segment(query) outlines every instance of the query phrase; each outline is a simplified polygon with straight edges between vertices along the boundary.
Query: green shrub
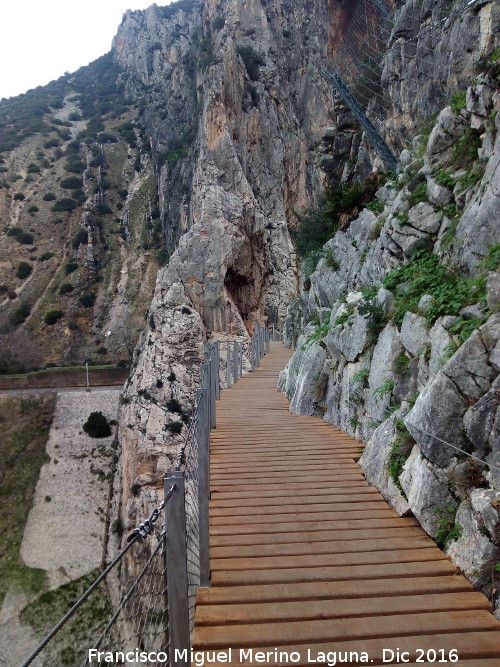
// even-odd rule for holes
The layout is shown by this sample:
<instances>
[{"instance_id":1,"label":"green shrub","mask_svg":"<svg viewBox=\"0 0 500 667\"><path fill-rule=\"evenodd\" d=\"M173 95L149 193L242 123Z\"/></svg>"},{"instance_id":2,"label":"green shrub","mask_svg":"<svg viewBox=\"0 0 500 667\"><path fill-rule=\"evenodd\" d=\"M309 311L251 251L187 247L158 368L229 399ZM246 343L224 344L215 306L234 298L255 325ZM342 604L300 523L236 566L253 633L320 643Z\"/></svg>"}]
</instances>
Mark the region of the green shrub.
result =
<instances>
[{"instance_id":1,"label":"green shrub","mask_svg":"<svg viewBox=\"0 0 500 667\"><path fill-rule=\"evenodd\" d=\"M92 438L102 438L110 436L112 432L111 427L106 417L99 411L91 413L83 426L83 430Z\"/></svg>"},{"instance_id":2,"label":"green shrub","mask_svg":"<svg viewBox=\"0 0 500 667\"><path fill-rule=\"evenodd\" d=\"M22 303L16 308L10 316L10 320L13 325L19 325L25 322L31 311L31 306L27 303Z\"/></svg>"},{"instance_id":3,"label":"green shrub","mask_svg":"<svg viewBox=\"0 0 500 667\"><path fill-rule=\"evenodd\" d=\"M302 257L313 251L319 251L327 241L334 236L339 228L345 229L348 225L359 213L362 208L373 199L377 186L376 181L368 180L363 182L343 183L321 197L316 205L297 216L299 224L295 235L295 243L298 254Z\"/></svg>"},{"instance_id":4,"label":"green shrub","mask_svg":"<svg viewBox=\"0 0 500 667\"><path fill-rule=\"evenodd\" d=\"M340 269L340 264L335 260L332 249L331 248L327 248L324 253L324 256L325 264L334 271L338 271L339 267Z\"/></svg>"},{"instance_id":5,"label":"green shrub","mask_svg":"<svg viewBox=\"0 0 500 667\"><path fill-rule=\"evenodd\" d=\"M68 120L71 121L77 121L82 120L81 114L75 111L73 112L71 112L68 116Z\"/></svg>"},{"instance_id":6,"label":"green shrub","mask_svg":"<svg viewBox=\"0 0 500 667\"><path fill-rule=\"evenodd\" d=\"M21 227L16 226L11 228L7 232L7 236L13 236L19 243L27 245L32 245L34 238L32 234L23 231Z\"/></svg>"},{"instance_id":7,"label":"green shrub","mask_svg":"<svg viewBox=\"0 0 500 667\"><path fill-rule=\"evenodd\" d=\"M81 245L83 244L87 244L88 240L88 233L85 229L80 229L73 238L72 243L72 247L76 249Z\"/></svg>"},{"instance_id":8,"label":"green shrub","mask_svg":"<svg viewBox=\"0 0 500 667\"><path fill-rule=\"evenodd\" d=\"M40 173L40 167L36 164L34 163L30 163L27 168L27 173Z\"/></svg>"},{"instance_id":9,"label":"green shrub","mask_svg":"<svg viewBox=\"0 0 500 667\"><path fill-rule=\"evenodd\" d=\"M485 259L479 265L489 271L496 271L500 266L500 243L490 245L487 249L487 253Z\"/></svg>"},{"instance_id":10,"label":"green shrub","mask_svg":"<svg viewBox=\"0 0 500 667\"><path fill-rule=\"evenodd\" d=\"M16 274L17 278L23 280L30 276L32 272L32 266L28 263L24 261L21 261L18 266Z\"/></svg>"},{"instance_id":11,"label":"green shrub","mask_svg":"<svg viewBox=\"0 0 500 667\"><path fill-rule=\"evenodd\" d=\"M427 186L426 182L422 182L414 187L411 191L408 199L410 206L414 206L418 203L428 201L428 193Z\"/></svg>"},{"instance_id":12,"label":"green shrub","mask_svg":"<svg viewBox=\"0 0 500 667\"><path fill-rule=\"evenodd\" d=\"M260 67L265 65L265 61L251 46L239 46L237 49L238 53L242 59L248 73L249 77L252 81L258 81L260 78Z\"/></svg>"},{"instance_id":13,"label":"green shrub","mask_svg":"<svg viewBox=\"0 0 500 667\"><path fill-rule=\"evenodd\" d=\"M19 193L15 193L13 198L15 202L16 201L22 201L25 199L25 195L23 193L17 192Z\"/></svg>"},{"instance_id":14,"label":"green shrub","mask_svg":"<svg viewBox=\"0 0 500 667\"><path fill-rule=\"evenodd\" d=\"M83 173L85 169L85 165L82 161L78 160L69 160L64 164L64 168L67 172L72 173L79 174Z\"/></svg>"},{"instance_id":15,"label":"green shrub","mask_svg":"<svg viewBox=\"0 0 500 667\"><path fill-rule=\"evenodd\" d=\"M446 187L450 188L454 187L456 183L456 179L452 177L448 171L444 169L440 169L434 176L434 180L439 184Z\"/></svg>"},{"instance_id":16,"label":"green shrub","mask_svg":"<svg viewBox=\"0 0 500 667\"><path fill-rule=\"evenodd\" d=\"M438 257L424 250L417 250L407 263L396 268L387 275L383 282L384 287L392 291L396 291L397 285L406 283L405 293L397 296L396 301L396 307L393 317L394 322L400 327L404 316L407 311L416 312L419 300L425 294L431 295L434 299L425 312L426 321L431 325L435 322L437 318L446 315L455 315L465 306L473 304L484 299L486 291L486 277L482 274L473 278L467 278L453 272L441 264Z\"/></svg>"},{"instance_id":17,"label":"green shrub","mask_svg":"<svg viewBox=\"0 0 500 667\"><path fill-rule=\"evenodd\" d=\"M449 505L445 508L436 510L436 514L439 516L437 533L434 536L434 540L439 547L444 550L451 541L458 539L462 533L461 526L455 523L456 509L453 505Z\"/></svg>"},{"instance_id":18,"label":"green shrub","mask_svg":"<svg viewBox=\"0 0 500 667\"><path fill-rule=\"evenodd\" d=\"M378 303L375 298L365 298L360 303L358 307L358 312L367 319L367 328L374 339L382 330L386 326L387 318L383 307Z\"/></svg>"},{"instance_id":19,"label":"green shrub","mask_svg":"<svg viewBox=\"0 0 500 667\"><path fill-rule=\"evenodd\" d=\"M53 325L57 323L59 319L61 319L64 315L63 311L59 310L51 310L46 313L44 320L47 325Z\"/></svg>"},{"instance_id":20,"label":"green shrub","mask_svg":"<svg viewBox=\"0 0 500 667\"><path fill-rule=\"evenodd\" d=\"M454 163L457 167L465 169L470 169L478 158L478 151L481 146L480 132L477 130L469 127L464 133L453 145L454 151Z\"/></svg>"},{"instance_id":21,"label":"green shrub","mask_svg":"<svg viewBox=\"0 0 500 667\"><path fill-rule=\"evenodd\" d=\"M34 240L33 234L25 232L22 232L15 237L18 242L25 245L29 245L33 244Z\"/></svg>"},{"instance_id":22,"label":"green shrub","mask_svg":"<svg viewBox=\"0 0 500 667\"><path fill-rule=\"evenodd\" d=\"M390 394L394 388L394 382L391 380L385 380L383 384L378 387L374 390L372 395L376 402L382 399L388 394Z\"/></svg>"},{"instance_id":23,"label":"green shrub","mask_svg":"<svg viewBox=\"0 0 500 667\"><path fill-rule=\"evenodd\" d=\"M44 193L43 200L46 201L54 201L56 200L56 196L55 193L49 192L45 194Z\"/></svg>"},{"instance_id":24,"label":"green shrub","mask_svg":"<svg viewBox=\"0 0 500 667\"><path fill-rule=\"evenodd\" d=\"M84 308L89 308L93 306L95 302L96 298L96 297L95 293L91 292L86 292L81 296L79 300L81 304L82 304Z\"/></svg>"},{"instance_id":25,"label":"green shrub","mask_svg":"<svg viewBox=\"0 0 500 667\"><path fill-rule=\"evenodd\" d=\"M401 353L399 357L397 358L395 372L399 375L404 375L408 372L410 359L405 353Z\"/></svg>"},{"instance_id":26,"label":"green shrub","mask_svg":"<svg viewBox=\"0 0 500 667\"><path fill-rule=\"evenodd\" d=\"M64 189L69 189L71 190L81 188L83 183L81 178L75 176L71 176L61 180L60 187Z\"/></svg>"},{"instance_id":27,"label":"green shrub","mask_svg":"<svg viewBox=\"0 0 500 667\"><path fill-rule=\"evenodd\" d=\"M65 274L68 275L71 273L72 273L78 269L78 264L75 262L68 262L65 266Z\"/></svg>"},{"instance_id":28,"label":"green shrub","mask_svg":"<svg viewBox=\"0 0 500 667\"><path fill-rule=\"evenodd\" d=\"M31 205L28 209L28 213L31 213L29 214L35 213L39 211L39 207L35 205Z\"/></svg>"},{"instance_id":29,"label":"green shrub","mask_svg":"<svg viewBox=\"0 0 500 667\"><path fill-rule=\"evenodd\" d=\"M465 108L466 104L466 91L460 91L453 95L450 102L450 106L453 113L459 114L461 110Z\"/></svg>"},{"instance_id":30,"label":"green shrub","mask_svg":"<svg viewBox=\"0 0 500 667\"><path fill-rule=\"evenodd\" d=\"M177 399L173 398L166 402L166 407L168 411L180 414L184 414L180 403Z\"/></svg>"},{"instance_id":31,"label":"green shrub","mask_svg":"<svg viewBox=\"0 0 500 667\"><path fill-rule=\"evenodd\" d=\"M183 426L183 423L179 421L175 422L170 422L167 426L168 431L172 434L180 434L182 430Z\"/></svg>"},{"instance_id":32,"label":"green shrub","mask_svg":"<svg viewBox=\"0 0 500 667\"><path fill-rule=\"evenodd\" d=\"M113 213L113 211L110 207L110 206L105 203L98 203L96 207L96 211L98 215L108 215Z\"/></svg>"},{"instance_id":33,"label":"green shrub","mask_svg":"<svg viewBox=\"0 0 500 667\"><path fill-rule=\"evenodd\" d=\"M73 291L74 287L71 283L63 283L59 289L59 293L60 295L64 295L69 293Z\"/></svg>"},{"instance_id":34,"label":"green shrub","mask_svg":"<svg viewBox=\"0 0 500 667\"><path fill-rule=\"evenodd\" d=\"M39 262L44 262L50 260L54 255L54 253L52 252L45 252L47 253L43 253L39 258Z\"/></svg>"},{"instance_id":35,"label":"green shrub","mask_svg":"<svg viewBox=\"0 0 500 667\"><path fill-rule=\"evenodd\" d=\"M63 198L56 201L51 210L55 212L60 211L72 211L77 208L78 204L74 199L70 198Z\"/></svg>"},{"instance_id":36,"label":"green shrub","mask_svg":"<svg viewBox=\"0 0 500 667\"><path fill-rule=\"evenodd\" d=\"M362 385L362 386L366 388L368 386L369 368L365 368L360 370L355 373L352 379L354 383L358 383Z\"/></svg>"}]
</instances>

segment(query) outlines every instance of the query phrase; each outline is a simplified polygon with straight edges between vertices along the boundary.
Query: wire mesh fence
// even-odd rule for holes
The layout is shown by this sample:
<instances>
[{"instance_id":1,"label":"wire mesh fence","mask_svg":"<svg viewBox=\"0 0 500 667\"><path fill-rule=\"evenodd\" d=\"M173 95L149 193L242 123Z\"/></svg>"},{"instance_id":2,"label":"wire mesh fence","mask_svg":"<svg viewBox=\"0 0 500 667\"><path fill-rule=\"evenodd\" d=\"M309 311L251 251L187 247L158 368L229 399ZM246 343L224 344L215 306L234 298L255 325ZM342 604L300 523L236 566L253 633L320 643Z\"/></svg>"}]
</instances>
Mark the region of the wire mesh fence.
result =
<instances>
[{"instance_id":1,"label":"wire mesh fence","mask_svg":"<svg viewBox=\"0 0 500 667\"><path fill-rule=\"evenodd\" d=\"M254 334L244 347L239 341L227 341L227 348L222 350L218 342L205 345L205 360L200 369L200 383L185 440L177 458L174 470L166 474L164 498L147 519L129 535L125 545L113 560L86 590L74 589L75 601L69 612L64 615L21 666L34 664L41 667L63 664L76 667L84 667L104 661L126 667L147 662L181 666L189 664L190 639L194 628L196 597L198 587L210 585L209 551L208 544L209 452L210 430L215 427L215 403L220 394L220 374L222 363L229 359L229 367L225 369L230 385L237 381L243 373L243 356L246 368L256 369L269 349L272 334L267 329L256 326ZM110 585L114 590L114 596L108 594Z\"/></svg>"},{"instance_id":2,"label":"wire mesh fence","mask_svg":"<svg viewBox=\"0 0 500 667\"><path fill-rule=\"evenodd\" d=\"M339 0L334 3L330 20L330 39L329 58L323 73L361 124L372 144L389 167L390 159L386 151L400 150L407 139L407 128L438 111L454 93L463 88L474 74L481 57L491 49L495 38L495 23L488 12L495 3L478 0L356 0L349 2Z\"/></svg>"}]
</instances>

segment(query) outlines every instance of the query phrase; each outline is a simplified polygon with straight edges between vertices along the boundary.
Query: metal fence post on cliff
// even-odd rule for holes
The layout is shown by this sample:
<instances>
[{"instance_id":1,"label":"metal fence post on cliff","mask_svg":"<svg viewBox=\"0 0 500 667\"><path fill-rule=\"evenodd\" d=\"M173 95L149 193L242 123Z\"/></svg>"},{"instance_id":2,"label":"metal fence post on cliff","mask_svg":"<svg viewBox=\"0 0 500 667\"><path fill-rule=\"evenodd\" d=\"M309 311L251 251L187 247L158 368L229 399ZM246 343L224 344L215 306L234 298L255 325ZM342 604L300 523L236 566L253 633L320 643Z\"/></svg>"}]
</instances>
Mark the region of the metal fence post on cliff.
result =
<instances>
[{"instance_id":1,"label":"metal fence post on cliff","mask_svg":"<svg viewBox=\"0 0 500 667\"><path fill-rule=\"evenodd\" d=\"M214 344L215 378L214 377L215 385L215 396L216 400L220 400L220 341L216 341Z\"/></svg>"},{"instance_id":2,"label":"metal fence post on cliff","mask_svg":"<svg viewBox=\"0 0 500 667\"><path fill-rule=\"evenodd\" d=\"M233 377L234 383L236 383L238 379L238 357L237 350L238 342L235 340L233 344Z\"/></svg>"},{"instance_id":3,"label":"metal fence post on cliff","mask_svg":"<svg viewBox=\"0 0 500 667\"><path fill-rule=\"evenodd\" d=\"M200 587L210 587L209 531L209 507L210 485L210 433L208 428L207 389L198 389L197 394L198 411L197 424L198 456L198 484L199 518L199 550L200 572Z\"/></svg>"},{"instance_id":4,"label":"metal fence post on cliff","mask_svg":"<svg viewBox=\"0 0 500 667\"><path fill-rule=\"evenodd\" d=\"M216 375L218 375L218 364L215 357L217 351L216 347L213 343L210 347L210 393L211 397L210 404L211 412L210 419L211 429L216 428L216 401L217 397L216 380Z\"/></svg>"},{"instance_id":5,"label":"metal fence post on cliff","mask_svg":"<svg viewBox=\"0 0 500 667\"><path fill-rule=\"evenodd\" d=\"M166 558L167 562L166 575L167 582L170 652L170 667L189 667L190 663L189 657L190 645L187 564L185 499L184 471L172 471L165 474L165 497L169 494L172 486L174 487L168 502L165 507L166 541ZM176 650L182 651L187 648L187 660L176 660Z\"/></svg>"},{"instance_id":6,"label":"metal fence post on cliff","mask_svg":"<svg viewBox=\"0 0 500 667\"><path fill-rule=\"evenodd\" d=\"M230 341L226 341L226 387L229 388L231 387L231 374L230 353Z\"/></svg>"}]
</instances>

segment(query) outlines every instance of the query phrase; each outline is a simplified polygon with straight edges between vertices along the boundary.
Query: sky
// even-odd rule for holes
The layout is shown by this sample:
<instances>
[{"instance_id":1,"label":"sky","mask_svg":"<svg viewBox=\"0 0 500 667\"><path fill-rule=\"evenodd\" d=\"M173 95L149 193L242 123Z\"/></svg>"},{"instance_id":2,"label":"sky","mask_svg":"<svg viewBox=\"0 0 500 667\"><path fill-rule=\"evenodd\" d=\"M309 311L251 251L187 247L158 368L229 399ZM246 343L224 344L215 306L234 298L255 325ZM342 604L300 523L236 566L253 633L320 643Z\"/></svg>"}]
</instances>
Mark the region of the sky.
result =
<instances>
[{"instance_id":1,"label":"sky","mask_svg":"<svg viewBox=\"0 0 500 667\"><path fill-rule=\"evenodd\" d=\"M8 0L3 3L0 12L0 98L14 96L40 85L44 85L67 72L72 72L108 52L124 12L128 9L143 9L153 4L154 0L51 0ZM155 0L160 7L169 4L172 0Z\"/></svg>"}]
</instances>

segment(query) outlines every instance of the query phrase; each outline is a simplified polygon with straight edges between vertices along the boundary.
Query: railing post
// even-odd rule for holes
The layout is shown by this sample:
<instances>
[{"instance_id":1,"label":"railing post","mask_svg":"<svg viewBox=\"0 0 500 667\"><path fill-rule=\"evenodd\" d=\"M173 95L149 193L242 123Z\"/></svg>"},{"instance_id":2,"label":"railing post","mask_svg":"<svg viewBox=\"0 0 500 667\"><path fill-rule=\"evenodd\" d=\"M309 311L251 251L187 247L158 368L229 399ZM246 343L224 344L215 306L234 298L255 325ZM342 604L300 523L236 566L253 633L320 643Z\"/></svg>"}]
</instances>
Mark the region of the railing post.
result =
<instances>
[{"instance_id":1,"label":"railing post","mask_svg":"<svg viewBox=\"0 0 500 667\"><path fill-rule=\"evenodd\" d=\"M174 486L173 492L166 505L165 523L166 527L166 545L168 606L170 649L170 667L190 667L190 641L188 595L186 532L184 471L172 471L165 474L165 497L169 494L170 488ZM181 654L176 654L176 650L181 652L187 649L187 660L177 659Z\"/></svg>"},{"instance_id":2,"label":"railing post","mask_svg":"<svg viewBox=\"0 0 500 667\"><path fill-rule=\"evenodd\" d=\"M229 388L231 387L231 375L230 354L230 342L228 339L226 342L226 387Z\"/></svg>"},{"instance_id":3,"label":"railing post","mask_svg":"<svg viewBox=\"0 0 500 667\"><path fill-rule=\"evenodd\" d=\"M216 429L216 398L217 394L216 389L216 371L218 374L218 366L215 362L214 356L216 352L215 345L210 345L210 384L209 388L210 398L210 425L211 429Z\"/></svg>"},{"instance_id":4,"label":"railing post","mask_svg":"<svg viewBox=\"0 0 500 667\"><path fill-rule=\"evenodd\" d=\"M215 396L216 400L220 400L220 345L220 341L216 341L214 344L215 360Z\"/></svg>"},{"instance_id":5,"label":"railing post","mask_svg":"<svg viewBox=\"0 0 500 667\"><path fill-rule=\"evenodd\" d=\"M200 572L200 587L210 587L209 531L209 508L210 486L210 435L208 418L207 389L198 389L196 397L198 406L197 427L198 455L198 486L199 518L199 550Z\"/></svg>"},{"instance_id":6,"label":"railing post","mask_svg":"<svg viewBox=\"0 0 500 667\"><path fill-rule=\"evenodd\" d=\"M233 347L233 377L235 384L238 380L238 343L235 339Z\"/></svg>"},{"instance_id":7,"label":"railing post","mask_svg":"<svg viewBox=\"0 0 500 667\"><path fill-rule=\"evenodd\" d=\"M239 374L240 378L243 377L243 343L242 341L239 345Z\"/></svg>"}]
</instances>

